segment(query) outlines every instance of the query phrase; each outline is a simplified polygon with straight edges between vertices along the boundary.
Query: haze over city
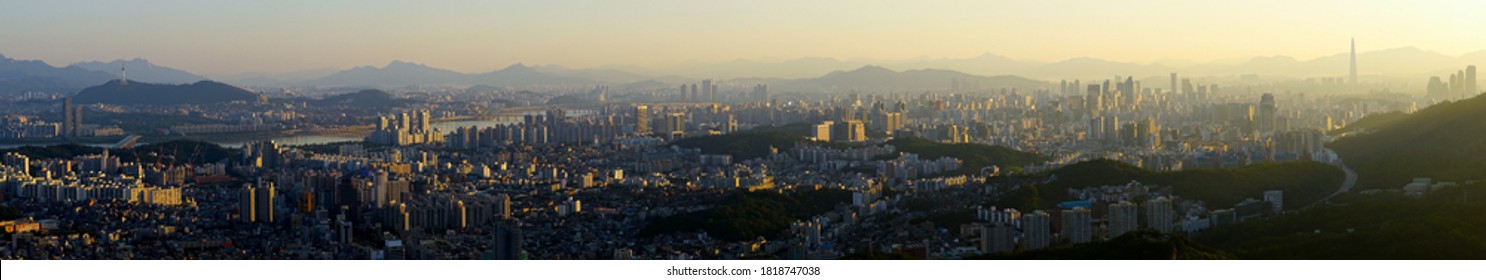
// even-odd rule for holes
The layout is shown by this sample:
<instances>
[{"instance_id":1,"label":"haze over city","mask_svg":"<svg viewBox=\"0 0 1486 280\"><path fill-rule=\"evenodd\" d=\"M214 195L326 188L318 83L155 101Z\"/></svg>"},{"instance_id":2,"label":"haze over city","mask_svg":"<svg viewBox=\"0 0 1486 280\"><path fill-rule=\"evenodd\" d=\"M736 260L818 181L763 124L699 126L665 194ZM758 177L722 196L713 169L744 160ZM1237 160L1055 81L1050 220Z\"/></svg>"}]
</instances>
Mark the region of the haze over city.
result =
<instances>
[{"instance_id":1,"label":"haze over city","mask_svg":"<svg viewBox=\"0 0 1486 280\"><path fill-rule=\"evenodd\" d=\"M1424 4L1389 1L1252 1L1230 2L1164 1L671 1L575 3L544 1L457 1L430 3L391 1L316 1L308 3L267 1L151 1L143 3L108 1L8 1L0 4L0 50L8 57L43 60L56 64L138 58L210 76L381 65L394 60L410 61L463 72L485 72L516 63L646 70L659 74L683 75L687 65L747 60L765 62L817 57L876 64L939 58L965 59L989 53L1020 60L1054 62L1083 57L1131 63L1182 67L1211 62L1237 64L1257 56L1285 56L1306 60L1346 52L1345 41L1359 37L1359 52L1413 47L1453 57L1470 54L1485 56L1486 36L1471 36L1486 27L1475 12L1486 8L1480 1L1441 1ZM776 73L754 73L749 76L774 77ZM1388 65L1367 65L1376 70Z\"/></svg>"}]
</instances>

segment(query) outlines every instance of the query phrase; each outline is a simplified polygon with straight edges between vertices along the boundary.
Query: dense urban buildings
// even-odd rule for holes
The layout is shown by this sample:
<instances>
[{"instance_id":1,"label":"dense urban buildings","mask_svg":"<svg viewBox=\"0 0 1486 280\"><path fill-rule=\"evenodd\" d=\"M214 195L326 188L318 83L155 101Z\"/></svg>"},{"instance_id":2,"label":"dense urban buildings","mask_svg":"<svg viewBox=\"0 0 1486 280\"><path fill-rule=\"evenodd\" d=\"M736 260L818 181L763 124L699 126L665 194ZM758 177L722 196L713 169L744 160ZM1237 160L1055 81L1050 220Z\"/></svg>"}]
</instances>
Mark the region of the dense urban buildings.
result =
<instances>
[{"instance_id":1,"label":"dense urban buildings","mask_svg":"<svg viewBox=\"0 0 1486 280\"><path fill-rule=\"evenodd\" d=\"M451 83L375 89L305 86L250 90L223 85L254 96L218 102L129 104L71 93L43 92L0 98L5 113L0 137L20 144L6 147L0 167L0 202L20 214L7 218L0 259L846 259L890 256L929 259L996 258L1138 240L1183 240L1330 205L1356 183L1357 176L1328 144L1343 136L1373 134L1369 118L1461 103L1478 94L1474 65L1431 79L1418 95L1397 94L1359 74L1354 45L1348 76L1264 80L1256 76L1226 77L1162 71L1156 74L1073 75L1055 80L1005 81L963 73L933 77L934 71L900 72L874 67L830 73L843 84L803 80L673 78L626 84L571 79L545 84L494 86ZM1438 181L1422 176L1399 188L1400 195L1417 199L1472 181L1455 177ZM99 87L129 90L160 85L119 79ZM89 143L35 148L52 140ZM1373 86L1385 88L1368 94L1346 95ZM895 79L922 89L879 83ZM519 65L501 71L530 71L541 73Z\"/></svg>"}]
</instances>

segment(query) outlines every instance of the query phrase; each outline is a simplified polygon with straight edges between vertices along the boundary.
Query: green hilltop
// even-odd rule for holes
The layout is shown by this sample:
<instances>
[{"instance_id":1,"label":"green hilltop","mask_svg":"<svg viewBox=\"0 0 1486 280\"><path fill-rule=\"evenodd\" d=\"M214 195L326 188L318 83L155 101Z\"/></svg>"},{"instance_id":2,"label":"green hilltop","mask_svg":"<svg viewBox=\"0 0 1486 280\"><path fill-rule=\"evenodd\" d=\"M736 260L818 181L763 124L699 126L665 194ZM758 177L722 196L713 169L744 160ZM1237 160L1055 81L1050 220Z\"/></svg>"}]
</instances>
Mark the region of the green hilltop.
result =
<instances>
[{"instance_id":1,"label":"green hilltop","mask_svg":"<svg viewBox=\"0 0 1486 280\"><path fill-rule=\"evenodd\" d=\"M1461 181L1486 179L1486 94L1469 99L1438 104L1408 115L1388 114L1365 118L1353 125L1370 131L1340 138L1328 145L1351 167L1359 174L1358 187L1362 189L1398 188L1408 183L1415 177L1430 177L1438 181Z\"/></svg>"},{"instance_id":2,"label":"green hilltop","mask_svg":"<svg viewBox=\"0 0 1486 280\"><path fill-rule=\"evenodd\" d=\"M1340 187L1345 175L1340 169L1326 164L1303 161L1259 164L1230 169L1195 169L1172 172L1154 172L1114 160L1101 159L1082 162L1027 177L1057 177L1052 182L1022 188L1004 197L1000 202L1001 206L1022 209L1051 208L1054 203L1071 199L1068 195L1068 189L1123 184L1134 181L1171 188L1171 192L1177 196L1204 201L1211 207L1224 207L1238 203L1247 198L1259 198L1265 190L1281 190L1285 193L1284 208L1295 209L1322 199Z\"/></svg>"},{"instance_id":3,"label":"green hilltop","mask_svg":"<svg viewBox=\"0 0 1486 280\"><path fill-rule=\"evenodd\" d=\"M202 81L190 84L173 85L136 82L123 83L119 81L111 81L105 84L86 88L78 93L74 100L77 104L92 104L96 103L115 104L138 104L161 105L225 103L238 101L245 102L255 102L260 98L259 94L237 87L213 81Z\"/></svg>"},{"instance_id":4,"label":"green hilltop","mask_svg":"<svg viewBox=\"0 0 1486 280\"><path fill-rule=\"evenodd\" d=\"M966 259L1017 260L1220 260L1237 259L1232 253L1207 247L1192 241L1181 235L1171 235L1150 231L1134 231L1109 240L1062 246L1039 250L1024 251L1006 254L995 254L970 257Z\"/></svg>"},{"instance_id":5,"label":"green hilltop","mask_svg":"<svg viewBox=\"0 0 1486 280\"><path fill-rule=\"evenodd\" d=\"M1231 252L1243 259L1377 259L1381 260L1486 259L1486 214L1486 183L1443 188L1418 198L1406 197L1399 192L1388 192L1366 195L1354 195L1353 202L1346 205L1328 205L1293 214L1270 217L1201 232L1195 238L1198 242Z\"/></svg>"}]
</instances>

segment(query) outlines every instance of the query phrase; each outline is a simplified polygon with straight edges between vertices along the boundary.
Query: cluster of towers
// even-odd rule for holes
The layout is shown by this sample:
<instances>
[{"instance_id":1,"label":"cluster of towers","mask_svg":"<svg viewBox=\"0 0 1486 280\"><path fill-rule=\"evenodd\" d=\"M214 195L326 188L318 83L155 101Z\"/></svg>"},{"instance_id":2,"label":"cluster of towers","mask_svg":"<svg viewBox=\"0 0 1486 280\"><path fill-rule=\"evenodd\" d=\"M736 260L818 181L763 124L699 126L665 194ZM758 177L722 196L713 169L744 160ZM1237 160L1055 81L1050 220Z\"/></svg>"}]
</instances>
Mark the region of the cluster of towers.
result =
<instances>
[{"instance_id":1,"label":"cluster of towers","mask_svg":"<svg viewBox=\"0 0 1486 280\"><path fill-rule=\"evenodd\" d=\"M62 135L65 137L77 137L82 136L82 110L73 104L71 97L63 97L63 112Z\"/></svg>"},{"instance_id":2,"label":"cluster of towers","mask_svg":"<svg viewBox=\"0 0 1486 280\"><path fill-rule=\"evenodd\" d=\"M717 100L718 85L714 84L711 79L701 81L700 87L698 84L693 84L689 85L685 84L680 85L679 89L680 99L688 101L713 101Z\"/></svg>"},{"instance_id":3,"label":"cluster of towers","mask_svg":"<svg viewBox=\"0 0 1486 280\"><path fill-rule=\"evenodd\" d=\"M392 115L379 117L374 132L365 138L366 142L377 144L398 146L442 142L443 135L431 125L431 117L428 110L419 110Z\"/></svg>"},{"instance_id":4,"label":"cluster of towers","mask_svg":"<svg viewBox=\"0 0 1486 280\"><path fill-rule=\"evenodd\" d=\"M1437 98L1460 97L1468 97L1480 92L1477 84L1476 67L1471 65L1450 75L1448 82L1443 81L1439 76L1432 77L1428 85L1427 96Z\"/></svg>"}]
</instances>

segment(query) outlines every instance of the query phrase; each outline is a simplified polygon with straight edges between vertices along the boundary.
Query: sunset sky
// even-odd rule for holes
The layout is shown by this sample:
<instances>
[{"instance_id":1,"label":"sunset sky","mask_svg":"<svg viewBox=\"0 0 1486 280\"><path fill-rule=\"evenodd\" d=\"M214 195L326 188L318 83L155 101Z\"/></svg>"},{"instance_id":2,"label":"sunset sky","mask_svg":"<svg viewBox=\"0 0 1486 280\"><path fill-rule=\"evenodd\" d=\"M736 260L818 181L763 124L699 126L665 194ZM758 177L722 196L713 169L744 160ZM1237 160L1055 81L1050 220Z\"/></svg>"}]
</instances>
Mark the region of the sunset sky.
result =
<instances>
[{"instance_id":1,"label":"sunset sky","mask_svg":"<svg viewBox=\"0 0 1486 280\"><path fill-rule=\"evenodd\" d=\"M1055 61L1078 57L1093 57L1125 62L1154 62L1166 60L1214 61L1266 55L1285 55L1304 59L1345 52L1348 38L1356 37L1361 51L1413 46L1452 56L1486 49L1486 1L817 1L187 1L16 1L0 1L0 54L19 59L40 59L60 66L80 61L146 58L155 63L206 73L272 72L385 64L392 60L412 61L464 72L488 71L516 63L595 67L617 65L662 68L689 61L718 62L740 59L779 60L803 57L861 58L898 60L927 57L965 58L990 53L1021 59Z\"/></svg>"}]
</instances>

